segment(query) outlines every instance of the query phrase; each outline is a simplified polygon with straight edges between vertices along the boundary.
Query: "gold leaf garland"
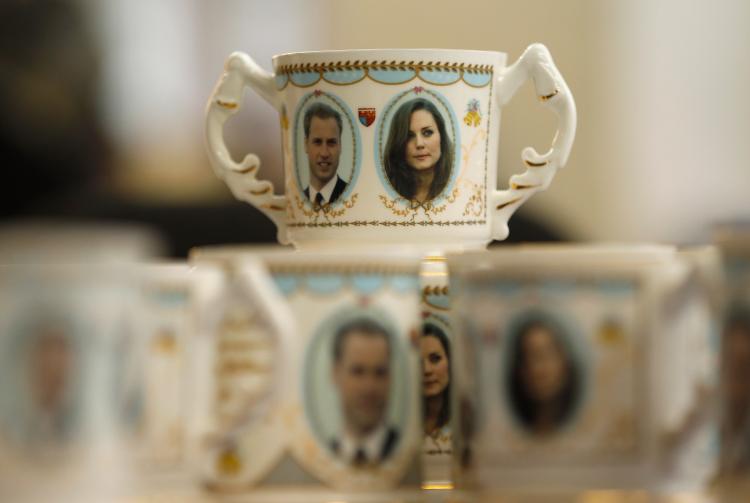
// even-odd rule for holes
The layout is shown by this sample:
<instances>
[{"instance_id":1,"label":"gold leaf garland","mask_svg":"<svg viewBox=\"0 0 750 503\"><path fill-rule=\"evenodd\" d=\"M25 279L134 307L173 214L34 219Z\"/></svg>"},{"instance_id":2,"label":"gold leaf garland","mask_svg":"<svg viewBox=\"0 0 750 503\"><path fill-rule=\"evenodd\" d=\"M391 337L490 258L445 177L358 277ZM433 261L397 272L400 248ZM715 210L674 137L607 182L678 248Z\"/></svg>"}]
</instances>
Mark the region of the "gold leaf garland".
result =
<instances>
[{"instance_id":1,"label":"gold leaf garland","mask_svg":"<svg viewBox=\"0 0 750 503\"><path fill-rule=\"evenodd\" d=\"M318 79L312 83L303 85L293 84L298 87L310 87L322 79L329 83L336 85L353 85L368 77L375 82L382 82L370 75L369 71L413 71L415 75L400 84L407 82L415 78L434 85L449 85L462 81L472 87L484 87L491 84L492 78L486 84L478 85L470 83L465 79L465 75L480 75L485 74L492 75L494 71L493 65L486 65L459 63L450 63L435 61L410 61L382 60L378 61L357 60L351 61L324 63L299 63L280 66L277 70L277 75L283 75L287 77L283 84L278 87L279 90L284 89L292 81L291 75L295 73L318 73ZM363 73L361 78L351 82L335 82L325 78L324 73L334 71L354 71L362 69ZM455 82L447 83L432 82L423 78L419 73L423 71L436 72L456 72L460 74Z\"/></svg>"},{"instance_id":2,"label":"gold leaf garland","mask_svg":"<svg viewBox=\"0 0 750 503\"><path fill-rule=\"evenodd\" d=\"M447 63L435 61L424 62L387 60L374 61L361 60L327 63L300 63L280 66L277 74L287 74L301 72L318 72L364 70L373 69L377 70L418 71L456 71L475 74L489 74L493 72L493 65L487 65L456 63Z\"/></svg>"},{"instance_id":3,"label":"gold leaf garland","mask_svg":"<svg viewBox=\"0 0 750 503\"><path fill-rule=\"evenodd\" d=\"M319 206L314 204L310 205L301 199L300 199L299 195L295 195L297 209L298 209L308 218L310 218L316 221L322 216L327 220L331 218L337 218L344 215L348 209L350 209L355 205L358 198L358 193L354 193L350 198L340 201L344 207L336 208L328 203Z\"/></svg>"},{"instance_id":4,"label":"gold leaf garland","mask_svg":"<svg viewBox=\"0 0 750 503\"><path fill-rule=\"evenodd\" d=\"M455 187L450 194L445 197L446 203L438 206L433 204L432 200L423 202L408 199L401 197L391 199L384 195L379 195L379 198L385 207L391 211L395 215L402 217L411 217L411 221L415 221L416 217L420 213L420 209L424 211L424 215L431 221L433 215L438 215L446 211L448 205L455 202L460 193L458 187ZM402 209L399 207L405 202L406 207Z\"/></svg>"},{"instance_id":5,"label":"gold leaf garland","mask_svg":"<svg viewBox=\"0 0 750 503\"><path fill-rule=\"evenodd\" d=\"M473 192L468 201L464 209L463 215L464 217L469 216L477 217L481 216L484 212L485 207L482 187L478 185L474 185Z\"/></svg>"}]
</instances>

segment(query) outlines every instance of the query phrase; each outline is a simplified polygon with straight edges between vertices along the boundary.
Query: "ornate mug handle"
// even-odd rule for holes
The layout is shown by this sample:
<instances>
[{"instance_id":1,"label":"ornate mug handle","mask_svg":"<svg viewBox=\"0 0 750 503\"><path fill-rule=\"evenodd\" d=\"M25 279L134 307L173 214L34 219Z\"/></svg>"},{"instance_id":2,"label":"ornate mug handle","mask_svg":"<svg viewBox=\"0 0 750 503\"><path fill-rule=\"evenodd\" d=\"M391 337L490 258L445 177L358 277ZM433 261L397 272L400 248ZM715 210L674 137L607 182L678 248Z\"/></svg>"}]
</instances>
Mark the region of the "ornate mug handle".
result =
<instances>
[{"instance_id":1,"label":"ornate mug handle","mask_svg":"<svg viewBox=\"0 0 750 503\"><path fill-rule=\"evenodd\" d=\"M265 71L246 54L236 51L230 55L225 64L225 70L213 91L207 105L206 116L206 139L209 158L215 173L219 178L225 181L236 198L250 203L271 219L277 227L277 237L280 243L289 244L286 225L287 196L274 194L272 184L265 180L257 180L256 175L261 162L255 154L247 154L240 163L235 162L231 157L224 141L223 134L224 123L233 115L238 112L242 103L244 87L249 86L278 111L281 105L280 97L275 88L275 76Z\"/></svg>"},{"instance_id":2,"label":"ornate mug handle","mask_svg":"<svg viewBox=\"0 0 750 503\"><path fill-rule=\"evenodd\" d=\"M544 106L551 107L558 117L558 130L547 153L540 155L533 147L525 147L521 156L527 168L522 174L511 176L509 183L510 187L505 190L493 190L490 196L490 209L494 209L492 224L492 238L502 240L508 236L508 221L512 214L528 199L536 192L547 189L558 169L564 167L568 159L575 135L577 117L575 103L568 87L555 65L549 52L545 46L537 43L529 46L514 64L505 68L496 81L500 106L507 104L521 86L528 78L532 78L537 95Z\"/></svg>"}]
</instances>

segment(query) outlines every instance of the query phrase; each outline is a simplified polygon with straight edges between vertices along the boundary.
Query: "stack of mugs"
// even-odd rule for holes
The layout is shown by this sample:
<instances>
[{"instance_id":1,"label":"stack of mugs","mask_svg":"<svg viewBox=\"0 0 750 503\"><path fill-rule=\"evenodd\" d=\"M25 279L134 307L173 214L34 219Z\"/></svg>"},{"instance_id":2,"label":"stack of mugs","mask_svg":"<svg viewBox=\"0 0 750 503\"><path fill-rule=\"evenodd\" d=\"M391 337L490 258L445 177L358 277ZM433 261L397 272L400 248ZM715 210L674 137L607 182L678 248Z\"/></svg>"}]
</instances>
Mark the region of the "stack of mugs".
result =
<instances>
[{"instance_id":1,"label":"stack of mugs","mask_svg":"<svg viewBox=\"0 0 750 503\"><path fill-rule=\"evenodd\" d=\"M251 203L275 222L280 244L294 244L295 252L278 249L199 249L190 258L197 269L224 268L226 296L236 302L248 290L253 264L265 266L284 297L276 302L289 312L283 318L292 321L289 334L275 333L272 358L263 344L261 365L251 351L238 352L237 347L252 347L256 329L248 317L241 331L215 308L198 306L201 350L193 353L205 366L199 381L208 387L190 438L209 438L192 458L201 460L206 483L218 489L237 490L256 484L309 484L316 481L334 488L376 490L407 486L451 487L453 478L451 353L455 337L450 306L446 252L483 249L489 241L508 236L507 220L531 195L546 188L566 161L573 142L577 112L571 95L545 47L534 44L510 67L503 53L474 51L374 50L286 54L274 58L274 75L264 71L243 53L232 54L209 102L206 127L209 156L217 175L225 180L236 197ZM271 183L257 179L259 160L250 154L239 164L231 159L223 140L223 124L240 109L245 86L251 87L279 112L286 183L284 195L274 195ZM529 147L523 152L524 172L511 178L508 190L497 190L497 144L501 108L529 78L542 104L559 117L559 131L549 151L541 155ZM251 318L266 327L273 325L267 315ZM268 413L247 415L255 407L268 407ZM254 298L239 305L258 305Z\"/></svg>"},{"instance_id":2,"label":"stack of mugs","mask_svg":"<svg viewBox=\"0 0 750 503\"><path fill-rule=\"evenodd\" d=\"M266 73L245 54L232 54L207 106L207 144L212 166L237 198L249 202L276 223L280 247L197 247L187 263L109 268L71 267L7 271L0 279L0 355L13 378L0 383L0 476L0 489L15 487L14 497L58 474L68 485L50 484L48 494L84 490L95 501L175 487L154 473L179 474L188 465L188 479L213 493L272 494L265 490L286 489L282 501L350 498L355 492L389 494L427 489L546 490L701 488L718 469L716 405L719 314L723 303L721 260L713 248L679 250L664 246L520 246L487 252L486 244L508 237L508 218L534 193L546 189L571 152L577 115L571 94L545 47L535 44L510 66L503 53L449 50L367 50L286 54L274 58L274 74ZM500 110L529 78L540 101L558 116L558 132L547 153L523 150L524 172L511 177L506 190L496 190ZM223 141L223 124L240 109L247 85L279 111L285 174L285 194L275 196L271 182L258 180L259 159L251 154L235 163ZM89 477L94 466L102 469L96 481Z\"/></svg>"},{"instance_id":3,"label":"stack of mugs","mask_svg":"<svg viewBox=\"0 0 750 503\"><path fill-rule=\"evenodd\" d=\"M253 487L320 485L338 490L382 491L397 488L547 488L551 489L701 487L713 473L716 456L711 402L716 388L716 334L718 259L711 249L679 252L669 247L519 247L496 252L483 251L489 240L506 238L508 218L534 193L546 189L571 152L577 116L572 96L543 45L531 45L516 63L506 67L505 54L473 51L391 50L318 52L280 55L274 59L274 74L266 73L245 54L232 54L207 106L207 139L212 166L237 198L250 202L277 224L279 242L297 248L206 248L193 250L192 265L215 274L213 290L196 282L197 331L192 352L197 402L188 435L193 441L190 455L204 484L217 491L246 491ZM531 148L523 150L524 172L511 177L507 190L497 190L497 143L501 107L530 78L541 103L557 114L559 130L549 151L541 155ZM286 181L284 195L274 195L271 183L257 179L259 160L252 154L233 162L222 139L224 123L240 109L245 85L251 87L279 112ZM275 291L260 277L269 272Z\"/></svg>"}]
</instances>

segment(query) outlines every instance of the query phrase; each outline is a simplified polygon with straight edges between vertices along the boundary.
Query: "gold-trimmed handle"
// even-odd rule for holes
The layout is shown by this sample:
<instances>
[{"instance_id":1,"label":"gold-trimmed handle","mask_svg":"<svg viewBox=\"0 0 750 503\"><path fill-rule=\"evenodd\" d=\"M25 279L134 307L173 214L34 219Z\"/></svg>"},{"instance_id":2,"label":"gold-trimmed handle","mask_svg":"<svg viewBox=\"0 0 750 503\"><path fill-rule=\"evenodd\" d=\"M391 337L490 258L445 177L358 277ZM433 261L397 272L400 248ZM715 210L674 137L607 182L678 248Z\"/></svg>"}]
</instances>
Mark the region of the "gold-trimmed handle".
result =
<instances>
[{"instance_id":1,"label":"gold-trimmed handle","mask_svg":"<svg viewBox=\"0 0 750 503\"><path fill-rule=\"evenodd\" d=\"M543 106L551 108L558 118L558 130L547 153L539 154L533 147L525 147L521 156L525 166L525 172L510 178L508 189L492 191L490 199L490 208L495 209L492 218L492 228L493 238L501 240L508 236L508 221L514 212L535 193L544 190L549 186L557 171L566 164L574 141L577 119L575 102L565 81L557 69L547 48L541 44L530 45L515 63L502 71L497 80L497 93L499 105L503 106L509 102L523 83L532 78L537 95Z\"/></svg>"},{"instance_id":2,"label":"gold-trimmed handle","mask_svg":"<svg viewBox=\"0 0 750 503\"><path fill-rule=\"evenodd\" d=\"M271 219L277 227L277 237L280 243L289 244L286 223L286 215L287 199L285 195L274 194L271 182L257 179L256 175L260 164L259 158L253 154L247 154L241 162L234 162L224 142L223 131L225 122L241 108L245 85L251 88L278 110L280 103L280 99L275 87L274 75L265 71L246 54L236 51L226 60L224 72L210 96L206 111L206 140L208 155L215 173L220 178L225 181L233 194L238 199L250 203Z\"/></svg>"}]
</instances>

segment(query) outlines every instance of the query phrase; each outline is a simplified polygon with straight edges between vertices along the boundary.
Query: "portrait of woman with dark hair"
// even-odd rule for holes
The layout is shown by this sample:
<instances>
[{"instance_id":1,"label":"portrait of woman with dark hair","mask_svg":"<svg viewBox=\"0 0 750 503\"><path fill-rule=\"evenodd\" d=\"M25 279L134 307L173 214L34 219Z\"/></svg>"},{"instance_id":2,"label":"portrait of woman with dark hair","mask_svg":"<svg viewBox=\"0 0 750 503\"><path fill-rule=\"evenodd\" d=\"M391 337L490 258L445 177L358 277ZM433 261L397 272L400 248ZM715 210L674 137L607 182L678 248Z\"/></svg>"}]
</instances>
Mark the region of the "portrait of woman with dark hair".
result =
<instances>
[{"instance_id":1,"label":"portrait of woman with dark hair","mask_svg":"<svg viewBox=\"0 0 750 503\"><path fill-rule=\"evenodd\" d=\"M510 401L522 425L532 433L539 435L547 435L555 432L570 418L578 403L580 392L580 375L571 351L565 340L562 328L556 323L546 317L540 316L530 318L520 326L510 348L511 358L507 384Z\"/></svg>"},{"instance_id":2,"label":"portrait of woman with dark hair","mask_svg":"<svg viewBox=\"0 0 750 503\"><path fill-rule=\"evenodd\" d=\"M386 176L397 193L406 199L420 203L430 201L442 193L449 182L454 160L454 146L446 128L445 120L434 104L425 98L416 98L402 104L395 113L392 120L385 149L383 163Z\"/></svg>"},{"instance_id":3,"label":"portrait of woman with dark hair","mask_svg":"<svg viewBox=\"0 0 750 503\"><path fill-rule=\"evenodd\" d=\"M424 324L420 342L420 349L422 360L423 382L423 410L425 439L424 446L424 453L429 456L441 455L448 456L452 453L452 438L450 425L451 413L450 378L450 343L447 336L443 330L434 324L428 322Z\"/></svg>"}]
</instances>

